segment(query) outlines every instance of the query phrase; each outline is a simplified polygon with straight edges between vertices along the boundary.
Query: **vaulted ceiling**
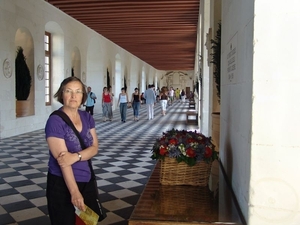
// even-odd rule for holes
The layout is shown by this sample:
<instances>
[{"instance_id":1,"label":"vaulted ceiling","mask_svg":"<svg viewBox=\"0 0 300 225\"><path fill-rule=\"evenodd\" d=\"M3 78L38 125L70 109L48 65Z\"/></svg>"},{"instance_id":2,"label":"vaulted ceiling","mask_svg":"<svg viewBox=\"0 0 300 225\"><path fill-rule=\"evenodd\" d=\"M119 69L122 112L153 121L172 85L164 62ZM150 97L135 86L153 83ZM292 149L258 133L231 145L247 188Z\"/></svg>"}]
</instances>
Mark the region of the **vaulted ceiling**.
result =
<instances>
[{"instance_id":1,"label":"vaulted ceiling","mask_svg":"<svg viewBox=\"0 0 300 225\"><path fill-rule=\"evenodd\" d=\"M197 29L200 0L133 0L129 1L119 0L45 0L75 19L79 21L103 36L157 69L169 71L179 70L184 71L194 69L195 54L197 38Z\"/></svg>"}]
</instances>

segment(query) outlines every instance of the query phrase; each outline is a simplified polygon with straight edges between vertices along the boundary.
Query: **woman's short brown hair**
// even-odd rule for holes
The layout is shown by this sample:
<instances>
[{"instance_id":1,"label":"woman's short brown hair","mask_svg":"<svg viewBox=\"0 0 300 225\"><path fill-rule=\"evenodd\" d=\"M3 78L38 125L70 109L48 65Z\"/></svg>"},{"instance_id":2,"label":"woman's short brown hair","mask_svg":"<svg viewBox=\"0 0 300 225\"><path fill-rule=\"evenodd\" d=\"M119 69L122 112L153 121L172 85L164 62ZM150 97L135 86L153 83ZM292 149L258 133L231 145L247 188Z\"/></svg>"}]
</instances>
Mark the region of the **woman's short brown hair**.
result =
<instances>
[{"instance_id":1,"label":"woman's short brown hair","mask_svg":"<svg viewBox=\"0 0 300 225\"><path fill-rule=\"evenodd\" d=\"M81 105L84 104L87 98L87 93L85 84L78 78L76 77L67 77L69 78L65 78L61 83L59 88L57 92L55 93L54 98L56 98L59 103L64 104L63 99L63 92L65 88L66 85L71 82L76 81L80 82L81 83L83 95Z\"/></svg>"},{"instance_id":2,"label":"woman's short brown hair","mask_svg":"<svg viewBox=\"0 0 300 225\"><path fill-rule=\"evenodd\" d=\"M161 88L161 93L164 93L168 91L168 88L164 86Z\"/></svg>"}]
</instances>

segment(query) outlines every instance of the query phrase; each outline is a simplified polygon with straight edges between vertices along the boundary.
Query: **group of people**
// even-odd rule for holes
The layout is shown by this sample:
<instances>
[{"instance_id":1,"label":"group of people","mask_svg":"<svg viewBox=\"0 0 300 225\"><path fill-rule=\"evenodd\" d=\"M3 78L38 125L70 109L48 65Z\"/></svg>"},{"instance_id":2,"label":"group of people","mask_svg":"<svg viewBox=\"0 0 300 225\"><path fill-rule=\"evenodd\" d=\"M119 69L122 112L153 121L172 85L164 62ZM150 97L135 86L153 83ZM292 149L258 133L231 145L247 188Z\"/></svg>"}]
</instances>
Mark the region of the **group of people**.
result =
<instances>
[{"instance_id":1,"label":"group of people","mask_svg":"<svg viewBox=\"0 0 300 225\"><path fill-rule=\"evenodd\" d=\"M102 99L102 105L103 121L108 121L106 120L112 121L113 115L112 107L113 105L113 99L114 95L111 91L111 87L105 87L103 88ZM87 87L87 97L85 105L86 109L86 111L92 115L94 115L94 108L96 101L97 98L95 94L91 91L91 86Z\"/></svg>"},{"instance_id":2,"label":"group of people","mask_svg":"<svg viewBox=\"0 0 300 225\"><path fill-rule=\"evenodd\" d=\"M177 88L176 93L173 88L171 86L169 90L167 87L162 87L160 90L158 87L156 91L154 85L148 85L148 89L145 92L143 97L145 98L145 102L147 106L147 112L148 120L152 120L154 117L154 106L156 102L160 102L161 106L161 113L163 116L166 115L167 105L172 105L175 99L174 95L176 95L176 99L181 99L181 102L185 102L185 98L186 94L183 88L181 91ZM178 92L180 95L180 97L177 97Z\"/></svg>"},{"instance_id":3,"label":"group of people","mask_svg":"<svg viewBox=\"0 0 300 225\"><path fill-rule=\"evenodd\" d=\"M125 123L126 121L127 110L128 106L132 106L133 110L134 118L135 122L139 120L139 112L140 104L142 103L142 99L138 88L135 88L134 93L132 93L132 97L131 100L130 100L126 91L124 87L123 87L119 96L117 105L118 105L120 109L121 121ZM112 122L113 116L113 112L112 108L114 100L114 95L111 91L111 87L109 88L105 87L103 88L102 99L102 106L103 120L104 122L108 120ZM86 111L92 115L94 114L94 106L96 102L97 97L96 96L92 91L91 93L91 87L87 87L87 97L85 105L86 109Z\"/></svg>"},{"instance_id":4,"label":"group of people","mask_svg":"<svg viewBox=\"0 0 300 225\"><path fill-rule=\"evenodd\" d=\"M181 90L177 88L175 91L175 96L176 100L182 100L180 101L184 102L186 97L185 90L183 89Z\"/></svg>"},{"instance_id":5,"label":"group of people","mask_svg":"<svg viewBox=\"0 0 300 225\"><path fill-rule=\"evenodd\" d=\"M84 211L87 206L93 209L97 207L96 194L94 185L90 160L98 153L99 145L95 127L95 121L93 117L94 111L94 107L97 97L91 90L91 86L86 89L82 81L78 78L74 77L69 77L63 80L58 90L54 96L63 106L56 110L68 117L74 126L74 130L61 116L54 114L50 115L45 126L45 135L49 150L49 156L47 180L46 194L49 216L52 224L74 225L76 220L75 207ZM158 92L155 90L154 85L149 85L143 96L147 107L147 112L148 120L154 119L154 106L157 102L157 97L161 103L162 115L166 114L168 101L174 101L174 90L164 87ZM138 88L135 88L130 100L125 88L122 88L118 100L121 116L121 121L125 123L128 104L132 105L135 122L139 120L139 111L142 101L142 97ZM104 86L102 96L102 104L104 120L112 120L113 115L112 108L114 96L110 89ZM79 109L81 105L86 105L85 111Z\"/></svg>"},{"instance_id":6,"label":"group of people","mask_svg":"<svg viewBox=\"0 0 300 225\"><path fill-rule=\"evenodd\" d=\"M124 87L122 88L118 98L118 105L120 109L121 120L124 124L126 122L127 108L130 107L133 109L134 121L139 121L139 111L141 104L145 103L147 106L147 112L148 120L152 120L154 117L154 104L160 102L161 106L161 112L163 116L166 114L166 109L168 105L172 105L175 99L178 100L179 98L181 102L185 102L186 95L184 89L180 90L177 88L175 91L171 86L169 90L167 87L158 88L155 90L155 85L148 85L147 90L141 94L140 93L138 88L135 88L130 99ZM113 115L112 107L113 105L114 95L111 91L111 88L104 87L102 95L102 105L103 121L112 121ZM94 107L97 98L95 94L91 91L91 87L88 87L87 90L86 111L93 115Z\"/></svg>"},{"instance_id":7,"label":"group of people","mask_svg":"<svg viewBox=\"0 0 300 225\"><path fill-rule=\"evenodd\" d=\"M159 99L160 99L161 107L162 112L161 112L163 116L166 114L166 110L168 105L172 105L175 100L181 99L181 102L185 102L185 92L183 88L181 91L177 88L175 92L172 86L168 91L168 88L163 86L160 92ZM178 95L179 93L180 97ZM175 94L175 98L174 96Z\"/></svg>"}]
</instances>

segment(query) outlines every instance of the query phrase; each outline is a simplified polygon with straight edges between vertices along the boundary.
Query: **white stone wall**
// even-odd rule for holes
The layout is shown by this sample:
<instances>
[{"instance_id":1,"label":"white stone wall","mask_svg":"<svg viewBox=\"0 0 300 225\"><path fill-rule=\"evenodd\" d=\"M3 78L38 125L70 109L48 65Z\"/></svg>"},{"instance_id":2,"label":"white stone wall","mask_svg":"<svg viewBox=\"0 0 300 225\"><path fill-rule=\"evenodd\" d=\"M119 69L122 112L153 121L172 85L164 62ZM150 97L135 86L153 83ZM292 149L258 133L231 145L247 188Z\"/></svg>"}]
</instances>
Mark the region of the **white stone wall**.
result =
<instances>
[{"instance_id":1,"label":"white stone wall","mask_svg":"<svg viewBox=\"0 0 300 225\"><path fill-rule=\"evenodd\" d=\"M212 123L211 119L212 107L212 93L213 81L209 65L210 59L209 61L209 57L210 52L208 51L207 46L210 42L210 38L208 38L206 34L209 32L210 26L210 20L211 12L210 14L211 0L205 0L200 2L200 15L201 19L199 19L199 23L198 25L202 36L200 46L200 54L202 57L202 88L200 88L199 98L201 102L200 103L201 107L198 109L200 110L199 115L201 116L200 125L200 131L207 136L211 136L211 129Z\"/></svg>"},{"instance_id":2,"label":"white stone wall","mask_svg":"<svg viewBox=\"0 0 300 225\"><path fill-rule=\"evenodd\" d=\"M295 225L300 224L300 200L299 163L300 153L299 144L300 110L297 98L300 94L300 82L299 43L300 33L298 29L300 21L300 2L295 0L285 2L266 0L262 1L246 0L233 0L231 1L223 1L222 22L222 87L220 152L222 161L248 225ZM233 57L235 66L229 69L230 61Z\"/></svg>"},{"instance_id":3,"label":"white stone wall","mask_svg":"<svg viewBox=\"0 0 300 225\"><path fill-rule=\"evenodd\" d=\"M231 181L234 191L246 220L248 220L249 214L249 193L251 189L250 182L252 172L251 167L251 141L252 129L251 124L253 112L252 111L252 99L253 93L252 88L253 66L253 20L254 10L253 1L223 1L222 6L223 10L222 15L222 59L221 82L221 108L220 121L221 125L220 136L220 156L228 176ZM232 66L231 59L234 59L234 68L228 66Z\"/></svg>"},{"instance_id":4,"label":"white stone wall","mask_svg":"<svg viewBox=\"0 0 300 225\"><path fill-rule=\"evenodd\" d=\"M97 95L98 99L95 108L95 113L102 113L101 98L103 87L106 86L106 72L108 67L113 79L113 92L117 95L120 91L119 86L115 84L120 84L126 74L129 81L130 93L138 84L139 80L136 76L141 76L143 69L145 72L145 79L149 77L153 80L157 70L95 32L60 11L43 0L0 0L0 13L1 17L0 30L0 62L1 67L0 72L0 138L8 137L35 130L44 128L46 120L51 112L61 106L53 98L53 104L50 106L45 106L44 97L44 80L41 81L37 79L36 69L39 64L43 64L44 60L44 32L47 31L53 33L55 40L53 63L53 78L52 82L53 86L52 95L56 92L62 80L71 74L71 68L74 67L75 75L81 78L87 85L92 87L92 91ZM14 64L16 48L15 38L18 28L26 28L30 33L33 39L34 50L33 71L31 75L35 77L33 85L35 94L34 99L34 107L35 114L32 116L16 118L15 111L15 89ZM12 75L10 78L6 78L3 73L3 63L5 59L9 59L11 63ZM121 73L119 78L115 78L115 64L117 55L121 63Z\"/></svg>"}]
</instances>

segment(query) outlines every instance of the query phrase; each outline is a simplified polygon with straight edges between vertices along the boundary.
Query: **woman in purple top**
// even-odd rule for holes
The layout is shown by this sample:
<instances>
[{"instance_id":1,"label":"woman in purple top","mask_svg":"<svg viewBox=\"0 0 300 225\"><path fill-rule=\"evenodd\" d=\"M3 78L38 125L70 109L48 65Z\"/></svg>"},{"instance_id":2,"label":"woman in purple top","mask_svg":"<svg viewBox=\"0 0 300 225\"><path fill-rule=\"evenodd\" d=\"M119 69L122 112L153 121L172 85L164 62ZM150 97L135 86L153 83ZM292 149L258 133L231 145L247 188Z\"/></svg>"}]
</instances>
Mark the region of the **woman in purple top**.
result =
<instances>
[{"instance_id":1,"label":"woman in purple top","mask_svg":"<svg viewBox=\"0 0 300 225\"><path fill-rule=\"evenodd\" d=\"M91 172L87 161L97 154L98 150L98 140L95 128L95 122L92 116L85 111L79 110L79 107L86 101L87 93L84 85L81 80L75 77L69 77L62 82L57 92L54 96L63 105L59 110L63 111L70 119L73 123L75 127L79 132L87 148L82 149L79 140L71 128L64 122L62 118L57 115L50 116L46 124L45 130L46 138L49 148L49 152L50 156L48 165L47 186L46 194L48 203L48 210L50 219L52 225L57 225L61 224L68 225L75 225L75 206L81 210L85 210L85 205L93 208L94 204L97 204L96 199L94 185L91 179Z\"/></svg>"}]
</instances>

